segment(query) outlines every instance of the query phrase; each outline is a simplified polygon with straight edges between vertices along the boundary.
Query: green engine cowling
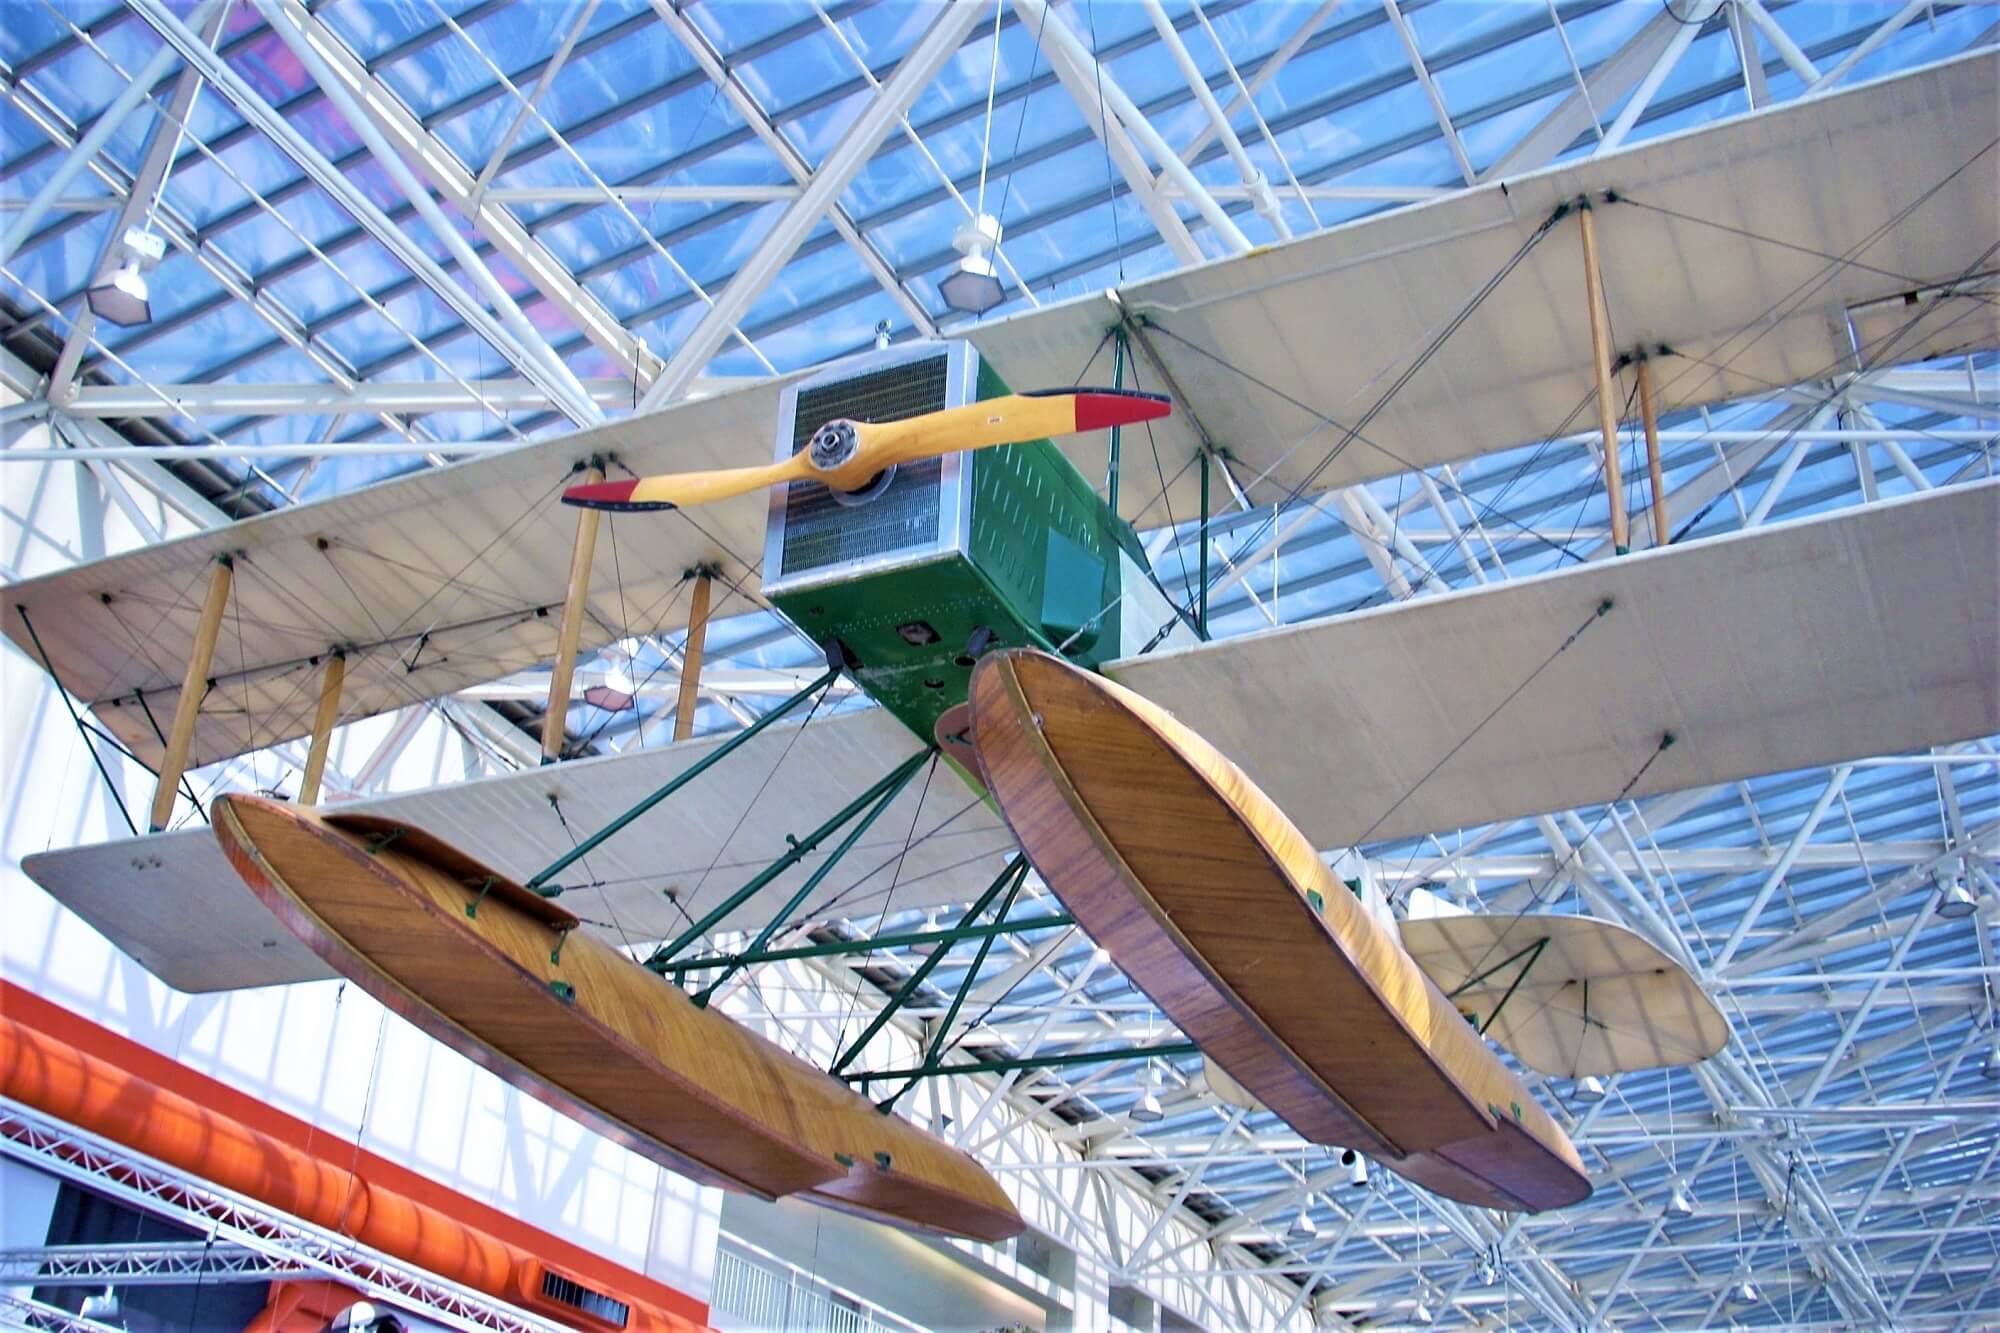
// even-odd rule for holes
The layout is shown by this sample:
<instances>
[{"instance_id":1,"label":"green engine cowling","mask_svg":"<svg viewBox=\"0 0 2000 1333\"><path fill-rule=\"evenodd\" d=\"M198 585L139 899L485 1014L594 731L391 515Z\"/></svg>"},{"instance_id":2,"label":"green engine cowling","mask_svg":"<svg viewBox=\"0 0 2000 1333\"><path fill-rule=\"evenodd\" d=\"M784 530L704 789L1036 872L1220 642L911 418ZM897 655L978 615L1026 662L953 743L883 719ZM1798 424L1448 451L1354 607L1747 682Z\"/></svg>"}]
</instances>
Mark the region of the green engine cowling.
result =
<instances>
[{"instance_id":1,"label":"green engine cowling","mask_svg":"<svg viewBox=\"0 0 2000 1333\"><path fill-rule=\"evenodd\" d=\"M855 664L852 673L862 689L927 742L941 714L966 700L974 658L988 647L1034 646L1092 667L1139 650L1164 628L1170 642L1193 634L1153 580L1140 542L1053 443L1043 440L951 456L898 470L852 496L835 495L819 482L796 482L773 492L764 569L766 597L817 643L838 639ZM788 457L829 419L894 420L1007 393L1009 389L966 342L948 341L887 350L851 359L787 390L780 409L776 457Z\"/></svg>"}]
</instances>

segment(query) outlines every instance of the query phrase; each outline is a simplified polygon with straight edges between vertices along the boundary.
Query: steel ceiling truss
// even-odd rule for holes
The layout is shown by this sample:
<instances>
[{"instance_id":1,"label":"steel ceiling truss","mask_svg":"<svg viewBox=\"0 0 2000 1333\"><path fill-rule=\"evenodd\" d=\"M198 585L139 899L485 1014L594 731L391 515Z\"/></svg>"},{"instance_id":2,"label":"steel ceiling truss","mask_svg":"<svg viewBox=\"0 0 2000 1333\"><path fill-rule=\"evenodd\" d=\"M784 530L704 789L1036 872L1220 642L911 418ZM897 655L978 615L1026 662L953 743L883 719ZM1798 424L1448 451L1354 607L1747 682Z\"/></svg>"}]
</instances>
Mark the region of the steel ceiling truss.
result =
<instances>
[{"instance_id":1,"label":"steel ceiling truss","mask_svg":"<svg viewBox=\"0 0 2000 1333\"><path fill-rule=\"evenodd\" d=\"M926 1081L906 1102L1050 1199L1078 1250L1219 1324L1435 1314L1569 1327L1774 1323L1973 1327L1993 1305L1995 1096L1980 1074L1993 1038L2000 787L1992 742L1901 756L1361 851L1377 886L1506 911L1556 903L1626 920L1701 975L1737 1030L1726 1055L1691 1073L1625 1075L1596 1103L1537 1077L1601 1182L1593 1201L1553 1217L1508 1220L1449 1206L1378 1174L1366 1188L1271 1117L1218 1104L1187 1056L1020 1066L1035 1059L1172 1043L1179 1035L1069 926L954 937L954 914L787 924L714 998L825 1065L938 948L951 950L876 1036L990 1072ZM893 58L850 39L853 4L732 44L667 0L612 22L581 5L541 52L489 56L470 30L497 5L476 5L364 60L320 13L285 0L264 10L313 50L330 85L232 100L246 121L207 140L176 133L176 170L264 141L332 95L417 169L423 189L272 264L232 258L235 229L356 171L366 146L318 163L198 228L164 199L152 220L218 287L185 313L116 339L80 320L81 292L14 292L26 316L0 336L54 374L5 425L58 419L78 453L130 438L187 444L173 471L130 457L94 473L112 500L121 476L167 493L193 474L237 510L280 502L343 444L367 440L437 459L702 386L712 350L738 347L761 369L798 358L773 351L833 309L886 292L905 330L950 328L925 285L952 254L943 243L898 265L882 241L902 221L938 204L966 212L978 177L943 150L944 136L984 115L983 96L909 105ZM1592 0L1525 8L1469 38L1439 43L1418 3L1300 8L1257 54L1228 50L1215 27L1240 5L1157 6L1099 43L1088 6L1027 1L1001 10L1001 27L1037 57L992 90L1001 115L1059 86L1083 125L1021 150L993 143L992 185L1103 136L1107 179L1006 218L1010 241L1057 234L1065 219L1127 201L1151 224L1017 274L1039 292L1163 247L1170 263L1237 248L1245 227L1311 231L1331 201L1396 203L1619 141L1733 95L1764 105L1777 81L1824 93L1876 52L1958 8L1913 4L1801 42L1787 25L1804 7L1673 0L1587 62L1572 41L1607 6ZM1608 556L1594 438L1563 436L1539 446L1293 505L1246 551L1264 512L1172 527L1149 539L1168 590L1187 597L1204 554L1219 574L1209 614L1224 633ZM1991 473L1996 383L1990 360L1879 371L1668 419L1662 438L1675 528L1700 536ZM55 69L137 15L168 34L212 86L263 29L207 47L148 0L134 0L5 72L0 92L49 142L6 163L6 175L76 144ZM463 746L486 765L529 759L516 727L479 700L451 700L394 718L337 781L376 789L412 747ZM622 107L558 126L541 99L566 66L663 27L693 66ZM634 173L600 166L591 148L622 114L704 86L733 109L732 129ZM247 305L273 336L183 385L147 375L148 350L231 304ZM1294 160L1301 135L1375 99L1414 89L1433 116L1398 139L1325 160ZM1284 107L1257 100L1292 62L1339 44L1389 39L1403 63ZM429 194L471 224L463 249L363 282L344 258L405 237ZM776 205L800 237L750 264L697 276L680 265L679 249ZM396 96L387 72L425 50L469 55L491 81L421 116ZM1552 36L1564 61L1521 86L1462 106L1450 95L1473 63ZM756 64L831 39L846 76L781 106L752 89ZM923 191L874 212L852 203L841 174L914 144L928 174ZM566 272L549 238L594 206L620 210L642 239ZM489 102L505 108L510 140L479 163L455 158L440 129ZM864 129L832 166L801 150L803 124L849 98ZM854 269L814 299L769 303L770 283L841 246ZM1378 186L1366 169L1424 145L1441 147L1450 174L1423 186ZM791 670L782 627L756 622L716 631L759 669ZM521 274L528 329L463 293L496 263ZM676 279L621 320L595 285L657 263ZM319 266L348 296L304 319L272 290ZM333 349L343 329L372 314L407 336L356 365ZM438 330L403 326L392 304L420 288L468 309ZM1545 103L1481 173L1467 141L1498 117ZM152 156L133 171L100 155L84 165L118 205L145 194ZM1985 891L1987 916L1938 920L1937 884L1958 875ZM102 215L96 200L59 199L32 247ZM580 185L535 188L508 177L557 154L578 168ZM749 184L708 164L738 148L766 153L774 182ZM1693 84L1672 76L1712 41L1747 59ZM466 374L465 336L506 350L516 377ZM266 384L257 362L289 350L327 381ZM658 203L710 205L702 216L655 232L632 209ZM702 339L648 347L649 329L699 308ZM1132 1120L1143 1070L1168 1110L1157 1125ZM612 375L578 382L559 365L590 347ZM944 34L909 77L926 83L958 44ZM736 726L785 686L724 699ZM1171 73L1143 100L1125 90L1148 61ZM274 446L270 428L291 419L333 423ZM920 938L855 953L837 942L899 932ZM1060 911L1032 882L1013 918ZM104 421L144 416L158 434L118 436ZM229 451L267 450L268 473L243 471ZM1692 1217L1665 1215L1677 1184L1693 1197ZM1020 1151L1030 1126L1064 1151ZM408 371L426 355L444 373L413 384ZM1734 1299L1747 1270L1762 1300ZM151 98L171 107L189 74ZM1288 1238L1302 1206L1315 1235ZM486 411L482 436L454 423Z\"/></svg>"}]
</instances>

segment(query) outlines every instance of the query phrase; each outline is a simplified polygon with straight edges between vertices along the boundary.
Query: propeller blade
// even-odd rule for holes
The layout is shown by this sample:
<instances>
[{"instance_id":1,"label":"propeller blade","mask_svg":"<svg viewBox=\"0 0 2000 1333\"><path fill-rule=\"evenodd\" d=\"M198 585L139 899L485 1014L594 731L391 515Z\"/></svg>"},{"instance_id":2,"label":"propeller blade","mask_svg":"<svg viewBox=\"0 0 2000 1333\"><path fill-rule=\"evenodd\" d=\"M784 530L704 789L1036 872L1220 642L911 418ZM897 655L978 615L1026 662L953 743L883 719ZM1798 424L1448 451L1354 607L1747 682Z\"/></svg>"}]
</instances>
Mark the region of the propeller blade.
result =
<instances>
[{"instance_id":1,"label":"propeller blade","mask_svg":"<svg viewBox=\"0 0 2000 1333\"><path fill-rule=\"evenodd\" d=\"M891 467L965 451L1142 422L1167 416L1172 408L1167 396L1126 390L1098 389L1036 391L1007 395L887 423L833 421L822 427L807 447L786 461L760 467L717 470L575 486L564 490L564 504L615 511L667 510L731 498L772 484L811 478L843 491L857 490Z\"/></svg>"},{"instance_id":2,"label":"propeller blade","mask_svg":"<svg viewBox=\"0 0 2000 1333\"><path fill-rule=\"evenodd\" d=\"M804 453L786 461L763 466L654 476L631 480L601 482L569 487L562 494L563 503L577 507L622 512L669 510L728 499L773 485L815 475Z\"/></svg>"},{"instance_id":3,"label":"propeller blade","mask_svg":"<svg viewBox=\"0 0 2000 1333\"><path fill-rule=\"evenodd\" d=\"M860 425L861 449L858 461L866 461L871 474L893 464L918 461L955 452L1059 436L1162 418L1171 412L1171 401L1166 396L1127 390L1046 390L1011 394L894 422Z\"/></svg>"}]
</instances>

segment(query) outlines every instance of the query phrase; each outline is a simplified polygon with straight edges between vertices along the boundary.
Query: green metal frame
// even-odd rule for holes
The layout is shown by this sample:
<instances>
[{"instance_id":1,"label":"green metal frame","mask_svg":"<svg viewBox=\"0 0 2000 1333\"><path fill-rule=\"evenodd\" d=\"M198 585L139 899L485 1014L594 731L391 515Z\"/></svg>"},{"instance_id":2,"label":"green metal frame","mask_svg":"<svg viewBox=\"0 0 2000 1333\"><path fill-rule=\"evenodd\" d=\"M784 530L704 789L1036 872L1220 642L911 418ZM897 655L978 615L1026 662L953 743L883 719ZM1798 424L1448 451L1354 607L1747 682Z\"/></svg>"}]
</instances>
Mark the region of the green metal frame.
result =
<instances>
[{"instance_id":1,"label":"green metal frame","mask_svg":"<svg viewBox=\"0 0 2000 1333\"><path fill-rule=\"evenodd\" d=\"M1109 434L1106 486L1106 505L1113 517L1117 517L1118 510L1121 458L1121 425L1112 425ZM1112 388L1124 389L1127 335L1122 323L1113 329Z\"/></svg>"},{"instance_id":2,"label":"green metal frame","mask_svg":"<svg viewBox=\"0 0 2000 1333\"><path fill-rule=\"evenodd\" d=\"M759 932L746 952L762 951L774 933L790 919L896 799L927 760L934 762L938 752L928 748L913 755L896 769L877 786L881 794L823 862ZM718 977L693 996L695 1004L705 1007L716 990L726 983L743 965L740 959L726 965Z\"/></svg>"},{"instance_id":3,"label":"green metal frame","mask_svg":"<svg viewBox=\"0 0 2000 1333\"><path fill-rule=\"evenodd\" d=\"M839 668L831 668L812 683L758 718L742 731L634 805L527 881L525 887L551 897L561 893L561 887L548 883L554 876L583 857L652 808L670 796L816 693L830 686L839 675Z\"/></svg>"},{"instance_id":4,"label":"green metal frame","mask_svg":"<svg viewBox=\"0 0 2000 1333\"><path fill-rule=\"evenodd\" d=\"M740 888L719 903L646 960L645 966L656 971L781 875L801 861L829 837L871 805L907 781L910 771L934 752L927 749L913 756L877 782L802 839L787 836L790 848Z\"/></svg>"},{"instance_id":5,"label":"green metal frame","mask_svg":"<svg viewBox=\"0 0 2000 1333\"><path fill-rule=\"evenodd\" d=\"M929 975L947 957L948 945L940 945L912 974L853 1042L831 1065L829 1072L838 1074L858 1056L868 1043L910 998ZM966 914L965 921L976 920L1003 891L1007 891L1009 905L1028 869L1025 856L1017 853L983 893Z\"/></svg>"},{"instance_id":6,"label":"green metal frame","mask_svg":"<svg viewBox=\"0 0 2000 1333\"><path fill-rule=\"evenodd\" d=\"M1476 1025L1477 1031L1483 1036L1500 1015L1550 943L1550 937L1543 936L1461 984L1448 993L1446 998L1452 1000L1521 959L1526 959L1496 1006L1483 1023Z\"/></svg>"},{"instance_id":7,"label":"green metal frame","mask_svg":"<svg viewBox=\"0 0 2000 1333\"><path fill-rule=\"evenodd\" d=\"M775 950L747 950L734 954L681 959L661 964L656 970L671 975L733 965L746 966L810 958L872 952L881 949L947 944L965 939L1026 933L1075 925L1074 917L1064 912L1037 917L946 929L885 935L855 940L835 940Z\"/></svg>"},{"instance_id":8,"label":"green metal frame","mask_svg":"<svg viewBox=\"0 0 2000 1333\"><path fill-rule=\"evenodd\" d=\"M1028 1069L1061 1068L1164 1057L1199 1054L1199 1045L1189 1040L1155 1045L1111 1050L986 1060L927 1069L923 1067L872 1071L839 1075L851 1084L900 1078L915 1078L1009 1072Z\"/></svg>"}]
</instances>

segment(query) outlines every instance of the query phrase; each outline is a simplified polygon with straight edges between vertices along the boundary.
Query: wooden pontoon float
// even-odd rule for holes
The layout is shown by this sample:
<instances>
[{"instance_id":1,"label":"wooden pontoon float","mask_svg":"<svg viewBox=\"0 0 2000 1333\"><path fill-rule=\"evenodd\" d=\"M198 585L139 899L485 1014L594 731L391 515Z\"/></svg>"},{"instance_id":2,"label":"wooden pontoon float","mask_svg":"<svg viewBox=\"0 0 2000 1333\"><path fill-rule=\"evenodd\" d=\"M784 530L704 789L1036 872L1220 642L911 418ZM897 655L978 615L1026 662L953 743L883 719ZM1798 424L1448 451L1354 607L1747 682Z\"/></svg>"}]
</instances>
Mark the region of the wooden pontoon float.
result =
<instances>
[{"instance_id":1,"label":"wooden pontoon float","mask_svg":"<svg viewBox=\"0 0 2000 1333\"><path fill-rule=\"evenodd\" d=\"M972 733L987 783L1031 862L1079 921L1137 985L1233 1079L1313 1142L1357 1149L1418 1184L1453 1199L1497 1209L1539 1211L1574 1204L1591 1194L1589 1178L1568 1138L1396 940L1324 866L1305 837L1232 763L1170 714L1116 684L1039 652L1007 650L981 659L972 682Z\"/></svg>"},{"instance_id":2,"label":"wooden pontoon float","mask_svg":"<svg viewBox=\"0 0 2000 1333\"><path fill-rule=\"evenodd\" d=\"M223 796L214 805L214 829L230 861L264 903L326 962L418 1027L531 1094L654 1161L697 1180L772 1198L791 1194L905 1228L993 1242L1018 1234L1025 1224L991 1175L969 1157L850 1091L843 1083L712 1010L584 931L570 913L421 831L380 817L330 815L256 797Z\"/></svg>"}]
</instances>

